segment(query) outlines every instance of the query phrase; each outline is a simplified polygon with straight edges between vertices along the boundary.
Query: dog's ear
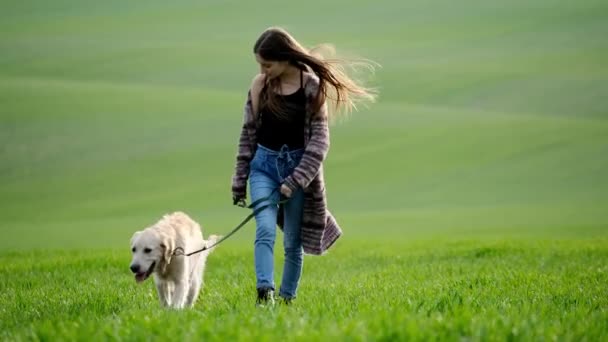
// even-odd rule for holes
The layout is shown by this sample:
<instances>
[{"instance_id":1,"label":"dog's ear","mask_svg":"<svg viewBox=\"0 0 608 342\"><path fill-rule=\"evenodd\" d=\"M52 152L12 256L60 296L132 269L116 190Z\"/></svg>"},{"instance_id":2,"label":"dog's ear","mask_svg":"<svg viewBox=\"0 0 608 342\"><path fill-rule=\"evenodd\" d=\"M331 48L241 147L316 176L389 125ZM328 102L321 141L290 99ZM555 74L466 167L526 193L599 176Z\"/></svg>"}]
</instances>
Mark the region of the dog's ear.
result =
<instances>
[{"instance_id":1,"label":"dog's ear","mask_svg":"<svg viewBox=\"0 0 608 342\"><path fill-rule=\"evenodd\" d=\"M173 237L167 234L162 234L160 242L160 246L163 252L164 261L167 266L170 262L175 248L175 245Z\"/></svg>"}]
</instances>

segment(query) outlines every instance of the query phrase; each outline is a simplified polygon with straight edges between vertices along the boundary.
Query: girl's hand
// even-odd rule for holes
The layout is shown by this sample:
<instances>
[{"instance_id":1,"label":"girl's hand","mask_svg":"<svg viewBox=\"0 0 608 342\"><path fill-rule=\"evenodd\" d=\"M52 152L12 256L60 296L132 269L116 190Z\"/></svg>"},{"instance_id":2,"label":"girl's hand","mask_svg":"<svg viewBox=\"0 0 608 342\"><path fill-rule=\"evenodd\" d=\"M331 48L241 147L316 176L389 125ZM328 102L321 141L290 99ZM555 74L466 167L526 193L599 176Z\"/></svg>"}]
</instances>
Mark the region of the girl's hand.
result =
<instances>
[{"instance_id":1,"label":"girl's hand","mask_svg":"<svg viewBox=\"0 0 608 342\"><path fill-rule=\"evenodd\" d=\"M281 195L282 193L285 197L290 198L292 194L292 190L287 186L288 185L282 184L280 189Z\"/></svg>"},{"instance_id":2,"label":"girl's hand","mask_svg":"<svg viewBox=\"0 0 608 342\"><path fill-rule=\"evenodd\" d=\"M247 206L246 201L246 199L244 198L233 197L233 204L243 208Z\"/></svg>"}]
</instances>

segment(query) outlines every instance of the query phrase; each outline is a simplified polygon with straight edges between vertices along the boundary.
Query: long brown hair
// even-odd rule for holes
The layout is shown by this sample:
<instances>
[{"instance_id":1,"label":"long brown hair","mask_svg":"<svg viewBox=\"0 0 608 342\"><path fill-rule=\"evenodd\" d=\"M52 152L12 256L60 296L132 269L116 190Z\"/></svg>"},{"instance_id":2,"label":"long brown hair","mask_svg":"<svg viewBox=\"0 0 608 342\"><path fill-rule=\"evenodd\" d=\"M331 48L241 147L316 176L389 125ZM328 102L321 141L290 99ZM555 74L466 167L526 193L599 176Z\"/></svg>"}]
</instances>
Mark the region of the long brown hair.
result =
<instances>
[{"instance_id":1,"label":"long brown hair","mask_svg":"<svg viewBox=\"0 0 608 342\"><path fill-rule=\"evenodd\" d=\"M333 103L329 112L330 120L344 114L348 114L357 109L357 105L361 102L374 102L378 92L374 89L365 87L360 82L353 79L348 73L347 67L356 72L356 68L361 67L373 72L377 64L365 59L348 60L335 57L335 50L332 45L322 44L308 51L285 30L278 27L272 27L265 30L254 44L253 52L265 60L272 61L286 62L300 69L314 72L319 78L319 90L314 103L313 111L318 111L324 104L326 99ZM280 84L278 79L270 79L264 87L260 96L260 108L266 107L276 112L281 113L281 102L272 89L277 90ZM328 59L327 53L333 56Z\"/></svg>"}]
</instances>

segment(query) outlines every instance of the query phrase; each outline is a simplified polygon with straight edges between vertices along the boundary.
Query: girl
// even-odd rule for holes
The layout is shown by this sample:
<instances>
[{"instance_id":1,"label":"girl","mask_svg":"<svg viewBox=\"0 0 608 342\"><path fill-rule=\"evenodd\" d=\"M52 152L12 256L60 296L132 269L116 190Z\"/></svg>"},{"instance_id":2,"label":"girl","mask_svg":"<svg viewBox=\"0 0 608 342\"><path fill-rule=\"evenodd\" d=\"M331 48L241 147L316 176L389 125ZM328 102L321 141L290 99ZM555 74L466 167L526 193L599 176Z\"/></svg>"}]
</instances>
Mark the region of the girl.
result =
<instances>
[{"instance_id":1,"label":"girl","mask_svg":"<svg viewBox=\"0 0 608 342\"><path fill-rule=\"evenodd\" d=\"M326 60L303 47L284 29L273 27L264 31L255 43L253 50L256 60L260 66L260 74L254 77L247 98L232 185L233 203L245 207L247 180L249 180L252 202L267 198L256 206L278 203L280 195L288 201L280 206L273 205L256 214L256 231L254 249L254 258L258 305L274 304L274 276L273 253L277 223L283 229L285 261L279 295L288 304L295 298L302 271L303 252L320 256L341 236L341 230L333 216L327 209L322 165L329 148L328 121L335 115L352 111L359 100L374 101L376 94L370 89L364 87L349 77L344 70L345 60ZM332 112L328 111L327 100L334 103ZM358 62L357 64L372 67L368 62Z\"/></svg>"}]
</instances>

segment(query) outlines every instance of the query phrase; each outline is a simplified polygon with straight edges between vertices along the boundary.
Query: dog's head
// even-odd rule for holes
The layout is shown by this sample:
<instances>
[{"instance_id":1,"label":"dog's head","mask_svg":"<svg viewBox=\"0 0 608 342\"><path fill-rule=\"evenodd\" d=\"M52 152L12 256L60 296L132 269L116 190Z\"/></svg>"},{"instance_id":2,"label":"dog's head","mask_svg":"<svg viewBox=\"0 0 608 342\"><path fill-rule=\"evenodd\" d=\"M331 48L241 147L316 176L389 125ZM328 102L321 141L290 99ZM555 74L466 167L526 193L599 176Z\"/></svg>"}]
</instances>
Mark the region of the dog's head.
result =
<instances>
[{"instance_id":1,"label":"dog's head","mask_svg":"<svg viewBox=\"0 0 608 342\"><path fill-rule=\"evenodd\" d=\"M131 271L135 274L135 278L137 282L142 282L148 278L155 270L159 270L163 271L170 262L174 247L173 240L168 237L161 234L156 230L152 229L146 229L134 233L131 239L131 245L132 259L130 267Z\"/></svg>"}]
</instances>

